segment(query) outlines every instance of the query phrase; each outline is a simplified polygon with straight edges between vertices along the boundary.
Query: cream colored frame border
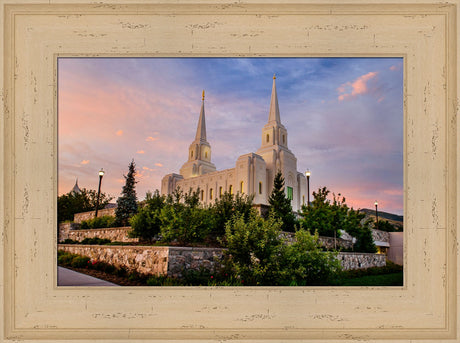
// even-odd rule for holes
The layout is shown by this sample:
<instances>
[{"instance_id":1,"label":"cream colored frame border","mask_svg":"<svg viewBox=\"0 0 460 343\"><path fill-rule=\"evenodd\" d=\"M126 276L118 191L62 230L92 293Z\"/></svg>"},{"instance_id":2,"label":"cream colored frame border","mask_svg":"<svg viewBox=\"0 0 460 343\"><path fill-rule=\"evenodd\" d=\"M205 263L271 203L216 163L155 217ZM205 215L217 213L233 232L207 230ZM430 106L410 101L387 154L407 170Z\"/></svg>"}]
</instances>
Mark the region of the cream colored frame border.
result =
<instances>
[{"instance_id":1,"label":"cream colored frame border","mask_svg":"<svg viewBox=\"0 0 460 343\"><path fill-rule=\"evenodd\" d=\"M214 4L204 0L173 4L128 4L121 2L89 4L60 1L42 5L33 0L7 1L2 2L4 64L2 101L5 106L1 123L2 139L1 217L3 228L2 303L3 307L2 334L6 341L37 340L55 341L77 339L133 340L137 339L222 341L229 340L295 340L299 341L388 340L406 342L412 339L458 340L457 301L457 192L457 72L458 1L447 1L439 4L410 1L397 5L380 1L312 4L307 0L288 5L239 2ZM208 288L94 288L56 287L56 224L57 166L56 61L59 56L404 56L405 86L404 105L405 287L369 288Z\"/></svg>"}]
</instances>

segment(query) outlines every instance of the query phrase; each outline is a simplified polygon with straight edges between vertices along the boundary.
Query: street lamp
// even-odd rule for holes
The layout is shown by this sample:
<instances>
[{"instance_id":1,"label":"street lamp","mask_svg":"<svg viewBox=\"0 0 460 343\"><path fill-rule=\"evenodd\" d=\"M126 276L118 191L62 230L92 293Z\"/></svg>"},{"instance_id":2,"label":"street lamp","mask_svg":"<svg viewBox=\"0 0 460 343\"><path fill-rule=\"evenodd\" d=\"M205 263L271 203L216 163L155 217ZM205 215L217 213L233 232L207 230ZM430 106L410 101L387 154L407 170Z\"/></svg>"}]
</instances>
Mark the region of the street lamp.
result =
<instances>
[{"instance_id":1,"label":"street lamp","mask_svg":"<svg viewBox=\"0 0 460 343\"><path fill-rule=\"evenodd\" d=\"M309 184L311 172L307 169L307 171L305 173L307 180L307 206L310 206L310 186Z\"/></svg>"},{"instance_id":2,"label":"street lamp","mask_svg":"<svg viewBox=\"0 0 460 343\"><path fill-rule=\"evenodd\" d=\"M378 229L378 204L377 199L374 204L375 205L376 221L376 229Z\"/></svg>"},{"instance_id":3,"label":"street lamp","mask_svg":"<svg viewBox=\"0 0 460 343\"><path fill-rule=\"evenodd\" d=\"M103 168L101 168L101 170L99 172L99 182L97 198L95 212L95 218L97 218L98 212L99 203L101 187L101 182L105 172L104 173Z\"/></svg>"}]
</instances>

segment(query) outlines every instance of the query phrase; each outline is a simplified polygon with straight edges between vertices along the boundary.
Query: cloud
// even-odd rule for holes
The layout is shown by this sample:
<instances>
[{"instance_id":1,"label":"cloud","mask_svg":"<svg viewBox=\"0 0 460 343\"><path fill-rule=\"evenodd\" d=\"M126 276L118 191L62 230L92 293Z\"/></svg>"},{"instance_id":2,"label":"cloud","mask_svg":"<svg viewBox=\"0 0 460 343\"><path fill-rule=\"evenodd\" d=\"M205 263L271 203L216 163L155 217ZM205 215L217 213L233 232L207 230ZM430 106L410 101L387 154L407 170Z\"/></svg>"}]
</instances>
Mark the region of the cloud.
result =
<instances>
[{"instance_id":1,"label":"cloud","mask_svg":"<svg viewBox=\"0 0 460 343\"><path fill-rule=\"evenodd\" d=\"M155 171L155 169L152 169L148 167L144 166L143 165L142 169L148 171Z\"/></svg>"},{"instance_id":2,"label":"cloud","mask_svg":"<svg viewBox=\"0 0 460 343\"><path fill-rule=\"evenodd\" d=\"M118 130L116 133L117 136L122 136L123 134L123 130Z\"/></svg>"},{"instance_id":3,"label":"cloud","mask_svg":"<svg viewBox=\"0 0 460 343\"><path fill-rule=\"evenodd\" d=\"M154 137L150 136L146 138L146 141L154 141L158 140L158 137Z\"/></svg>"},{"instance_id":4,"label":"cloud","mask_svg":"<svg viewBox=\"0 0 460 343\"><path fill-rule=\"evenodd\" d=\"M80 163L80 164L85 165L89 163L91 161L87 160L82 160Z\"/></svg>"},{"instance_id":5,"label":"cloud","mask_svg":"<svg viewBox=\"0 0 460 343\"><path fill-rule=\"evenodd\" d=\"M143 150L139 150L135 153L139 154L143 154L146 152Z\"/></svg>"},{"instance_id":6,"label":"cloud","mask_svg":"<svg viewBox=\"0 0 460 343\"><path fill-rule=\"evenodd\" d=\"M348 98L354 97L361 94L365 94L369 91L368 86L368 82L373 79L377 76L378 72L370 72L359 77L352 82L347 82L339 86L336 90L339 92L338 101L342 101Z\"/></svg>"},{"instance_id":7,"label":"cloud","mask_svg":"<svg viewBox=\"0 0 460 343\"><path fill-rule=\"evenodd\" d=\"M163 164L159 163L155 163L155 166L162 167L163 167Z\"/></svg>"}]
</instances>

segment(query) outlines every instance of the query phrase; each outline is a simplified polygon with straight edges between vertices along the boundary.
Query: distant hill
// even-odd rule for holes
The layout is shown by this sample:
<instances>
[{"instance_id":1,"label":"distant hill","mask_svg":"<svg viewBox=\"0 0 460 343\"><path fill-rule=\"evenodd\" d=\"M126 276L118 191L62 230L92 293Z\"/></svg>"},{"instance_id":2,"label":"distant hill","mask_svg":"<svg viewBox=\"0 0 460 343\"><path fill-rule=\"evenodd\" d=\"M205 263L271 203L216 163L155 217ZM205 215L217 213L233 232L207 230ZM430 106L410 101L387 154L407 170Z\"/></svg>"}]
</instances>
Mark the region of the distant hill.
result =
<instances>
[{"instance_id":1,"label":"distant hill","mask_svg":"<svg viewBox=\"0 0 460 343\"><path fill-rule=\"evenodd\" d=\"M403 227L403 216L390 213L381 211L378 211L379 221L384 220L382 221L387 220L390 224L399 226ZM360 209L359 211L366 214L366 217L370 217L374 219L375 221L375 210L373 209Z\"/></svg>"}]
</instances>

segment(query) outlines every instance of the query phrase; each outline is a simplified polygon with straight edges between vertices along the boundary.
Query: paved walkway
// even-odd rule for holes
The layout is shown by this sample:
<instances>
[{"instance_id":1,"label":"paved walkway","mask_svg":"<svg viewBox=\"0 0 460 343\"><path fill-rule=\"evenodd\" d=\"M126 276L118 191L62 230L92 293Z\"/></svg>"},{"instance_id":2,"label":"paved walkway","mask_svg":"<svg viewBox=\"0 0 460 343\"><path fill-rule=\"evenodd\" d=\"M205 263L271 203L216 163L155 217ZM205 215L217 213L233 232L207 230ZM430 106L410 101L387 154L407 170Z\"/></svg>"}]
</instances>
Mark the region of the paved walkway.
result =
<instances>
[{"instance_id":1,"label":"paved walkway","mask_svg":"<svg viewBox=\"0 0 460 343\"><path fill-rule=\"evenodd\" d=\"M68 269L58 266L58 271L57 269L58 275L58 283L57 281L58 286L119 286L115 284L104 280L103 280Z\"/></svg>"}]
</instances>

